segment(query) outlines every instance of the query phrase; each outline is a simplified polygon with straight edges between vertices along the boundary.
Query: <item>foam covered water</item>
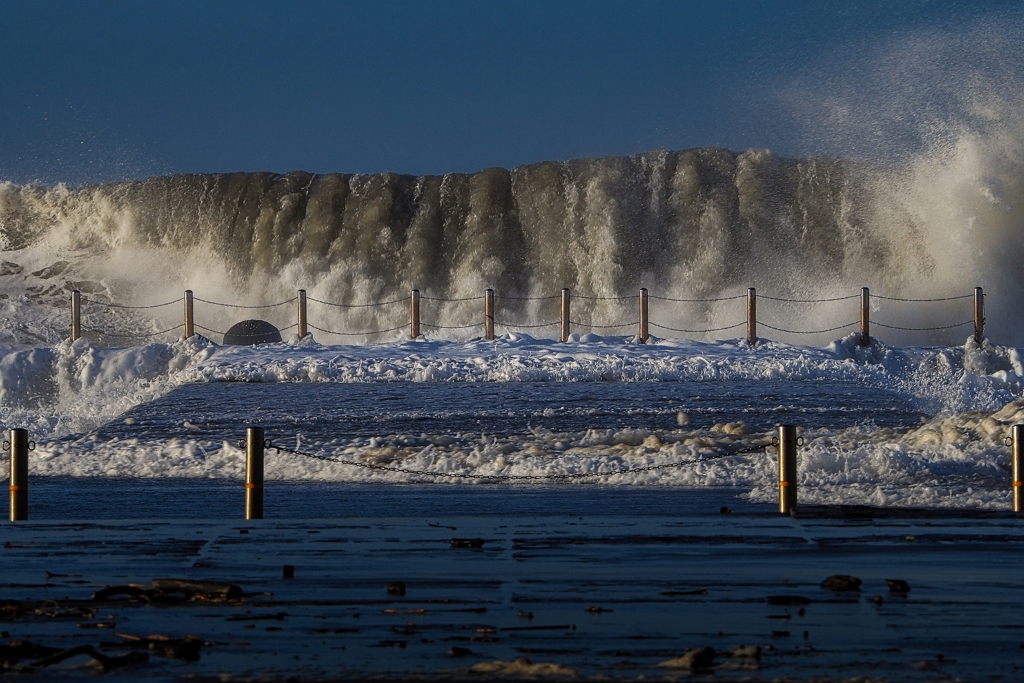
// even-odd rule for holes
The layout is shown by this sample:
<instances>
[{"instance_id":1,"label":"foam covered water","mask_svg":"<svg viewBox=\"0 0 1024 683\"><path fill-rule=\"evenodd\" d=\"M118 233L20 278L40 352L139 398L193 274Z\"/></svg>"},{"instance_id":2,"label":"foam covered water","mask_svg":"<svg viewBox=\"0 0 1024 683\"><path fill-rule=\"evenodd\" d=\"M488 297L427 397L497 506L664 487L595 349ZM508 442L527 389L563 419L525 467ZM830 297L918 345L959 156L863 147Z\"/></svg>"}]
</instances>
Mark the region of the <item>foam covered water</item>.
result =
<instances>
[{"instance_id":1,"label":"foam covered water","mask_svg":"<svg viewBox=\"0 0 1024 683\"><path fill-rule=\"evenodd\" d=\"M768 342L753 348L740 341L704 342L664 340L641 346L629 338L578 337L565 344L509 334L492 342L411 341L367 346L323 346L311 339L250 347L220 347L201 338L123 349L92 347L86 340L10 352L0 358L3 425L29 427L39 444L30 466L34 475L241 478L244 454L236 442L247 424L262 423L276 443L310 453L423 472L415 475L361 468L283 453L268 455L267 476L272 480L363 482L437 482L431 473L520 476L605 472L672 463L767 442L777 422L801 425L806 443L801 452L800 495L803 502L989 508L1008 505L1008 449L1002 444L1011 424L1022 419L1020 350L966 343L963 347L858 347L854 335L818 349ZM770 501L776 494L774 458L754 454L705 463L558 483L622 486L743 487L754 501Z\"/></svg>"}]
</instances>

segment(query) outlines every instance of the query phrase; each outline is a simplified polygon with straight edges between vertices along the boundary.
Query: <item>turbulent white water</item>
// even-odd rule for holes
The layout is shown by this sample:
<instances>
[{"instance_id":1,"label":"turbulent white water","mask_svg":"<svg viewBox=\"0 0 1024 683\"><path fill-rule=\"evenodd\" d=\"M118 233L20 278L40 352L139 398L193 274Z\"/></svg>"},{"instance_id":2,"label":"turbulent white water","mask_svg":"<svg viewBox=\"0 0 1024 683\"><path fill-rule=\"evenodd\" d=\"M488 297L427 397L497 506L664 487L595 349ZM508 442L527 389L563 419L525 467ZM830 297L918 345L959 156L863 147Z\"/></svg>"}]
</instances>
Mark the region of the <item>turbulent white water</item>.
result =
<instances>
[{"instance_id":1,"label":"turbulent white water","mask_svg":"<svg viewBox=\"0 0 1024 683\"><path fill-rule=\"evenodd\" d=\"M855 334L820 349L768 342L753 348L738 340L712 343L659 339L641 346L629 338L575 337L566 344L511 334L492 342L411 341L367 346L324 346L310 339L256 347L223 347L199 338L120 349L92 347L86 340L9 352L0 359L0 423L29 428L39 443L30 467L36 475L179 477L240 477L243 459L235 440L249 421L295 416L300 426L279 427L278 443L309 452L420 471L496 475L533 475L598 472L670 463L767 441L771 432L750 430L743 421L747 398L719 400L720 424L698 426L681 417L670 427L635 410L651 407L664 382L697 382L694 393L658 407L682 414L697 408L703 383L725 386L750 382L769 412L777 390L800 394L801 406L786 421L814 425L814 406L848 400L841 388L853 385L888 393L881 400L922 416L920 425L893 428L856 420L844 428L814 427L803 431L807 442L801 453L801 501L949 507L1005 508L1008 500L1008 449L1002 444L1011 424L1024 420L1024 404L1018 398L1024 376L1019 349L974 345L944 348L857 346ZM526 383L533 427L496 433L464 432L458 421L466 406L429 405L434 421L427 433L416 427L418 412L354 432L339 423L340 432L301 426L306 400L317 396L300 386L360 383L384 387L396 382L411 386L452 384L456 400L459 386L490 384L501 407L503 387ZM583 480L591 485L748 486L753 500L770 500L776 493L772 457L758 454L690 466ZM207 385L211 382L284 383L291 388L283 405L273 392L252 403L207 405L199 391L180 401L160 404L167 423L138 425L131 409L167 395L177 387ZM560 411L588 394L587 384L604 383L611 394L625 383L650 386L650 397L616 408L625 426L558 429ZM362 469L279 453L268 460L268 478L340 481L432 481L431 477ZM557 397L544 388L554 382L578 387ZM601 424L584 410L571 424ZM523 413L509 403L509 421ZM216 414L219 428L201 425Z\"/></svg>"}]
</instances>

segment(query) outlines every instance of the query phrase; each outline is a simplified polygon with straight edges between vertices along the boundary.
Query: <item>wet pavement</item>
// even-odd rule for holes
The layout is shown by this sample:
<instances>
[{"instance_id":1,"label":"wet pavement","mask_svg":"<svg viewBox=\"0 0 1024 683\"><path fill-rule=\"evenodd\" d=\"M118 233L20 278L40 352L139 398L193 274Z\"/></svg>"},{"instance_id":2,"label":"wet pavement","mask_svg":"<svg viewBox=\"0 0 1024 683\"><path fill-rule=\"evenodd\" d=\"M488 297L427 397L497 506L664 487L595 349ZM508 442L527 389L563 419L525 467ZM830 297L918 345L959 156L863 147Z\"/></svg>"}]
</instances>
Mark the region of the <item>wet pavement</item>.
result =
<instances>
[{"instance_id":1,"label":"wet pavement","mask_svg":"<svg viewBox=\"0 0 1024 683\"><path fill-rule=\"evenodd\" d=\"M230 672L232 680L296 677L313 680L338 677L565 676L614 678L837 679L868 675L873 680L1018 679L1024 672L1024 575L1019 569L1024 529L1010 514L913 514L859 509L803 509L795 519L740 501L728 512L692 509L679 514L620 515L611 507L593 514L355 517L332 519L81 521L30 521L0 526L4 637L62 650L89 645L106 658L145 652L109 665L105 678L202 679ZM160 577L224 582L241 587L242 597L165 596L149 582ZM85 653L36 670L35 678L96 675L105 670ZM175 649L130 646L134 637L202 638L198 659L178 656ZM860 578L860 591L830 591L819 584L835 573ZM136 592L91 599L103 587L136 584ZM886 579L905 581L910 590L891 590ZM8 666L24 666L33 660L25 657Z\"/></svg>"}]
</instances>

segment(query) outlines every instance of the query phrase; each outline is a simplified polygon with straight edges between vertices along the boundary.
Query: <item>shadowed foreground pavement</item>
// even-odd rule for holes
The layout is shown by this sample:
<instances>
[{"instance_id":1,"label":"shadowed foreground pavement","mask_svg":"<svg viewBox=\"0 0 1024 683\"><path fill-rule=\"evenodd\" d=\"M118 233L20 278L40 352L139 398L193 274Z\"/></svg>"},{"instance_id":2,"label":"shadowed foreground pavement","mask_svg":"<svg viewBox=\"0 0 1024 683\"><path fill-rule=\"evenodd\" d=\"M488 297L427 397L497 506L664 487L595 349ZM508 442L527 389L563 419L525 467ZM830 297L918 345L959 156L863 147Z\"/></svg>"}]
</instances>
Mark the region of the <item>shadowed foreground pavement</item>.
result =
<instances>
[{"instance_id":1,"label":"shadowed foreground pavement","mask_svg":"<svg viewBox=\"0 0 1024 683\"><path fill-rule=\"evenodd\" d=\"M104 661L82 652L52 665L36 666L34 679L71 675L131 678L212 680L449 677L564 677L765 679L846 679L860 675L876 680L1017 679L1024 670L1024 575L1020 569L1024 530L1014 518L1003 515L954 516L806 509L793 520L749 505L729 514L693 514L675 517L576 516L392 518L237 521L23 522L1 526L0 624L9 670L43 660L42 650L17 659L10 641L23 641L59 652L90 645ZM157 578L203 579L238 585L243 595L175 594L152 590ZM832 574L853 574L863 582L860 591L834 592L819 585ZM906 580L910 592L891 592L886 579ZM136 586L92 599L104 586ZM294 578L284 578L284 565L294 566ZM131 639L163 635L171 641Z\"/></svg>"}]
</instances>

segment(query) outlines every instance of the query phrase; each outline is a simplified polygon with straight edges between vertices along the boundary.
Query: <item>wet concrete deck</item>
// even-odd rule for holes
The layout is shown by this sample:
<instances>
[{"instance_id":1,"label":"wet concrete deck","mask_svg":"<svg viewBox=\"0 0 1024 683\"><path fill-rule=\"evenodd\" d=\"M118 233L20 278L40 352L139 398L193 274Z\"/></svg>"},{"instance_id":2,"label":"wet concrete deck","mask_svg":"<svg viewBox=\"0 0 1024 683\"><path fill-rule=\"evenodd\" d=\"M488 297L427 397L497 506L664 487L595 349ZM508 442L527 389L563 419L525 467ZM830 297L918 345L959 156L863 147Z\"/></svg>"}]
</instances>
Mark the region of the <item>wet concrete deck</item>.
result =
<instances>
[{"instance_id":1,"label":"wet concrete deck","mask_svg":"<svg viewBox=\"0 0 1024 683\"><path fill-rule=\"evenodd\" d=\"M394 674L489 676L469 673L474 664L525 658L574 670L579 677L645 678L708 675L718 680L870 676L872 680L1017 679L1024 673L1024 526L1011 516L919 516L807 510L797 519L759 512L668 517L564 516L232 521L28 522L0 526L0 600L57 600L53 610L81 604L99 609L90 619L22 617L0 623L7 636L57 647L120 642L118 635L196 635L210 642L195 662L160 658L107 673L106 677L199 678L231 672L234 679L296 676L309 679ZM89 598L100 586L147 582L160 577L219 580L240 585L247 595L237 602L160 605L128 600L94 603ZM739 645L761 645L761 658L718 656L702 671L658 666L699 646L727 652ZM831 574L852 574L863 580L862 592L834 593L818 585ZM905 579L912 589L905 595L890 594L885 579ZM484 540L480 548L452 548L452 538ZM406 584L405 596L389 595L385 587L396 580ZM800 596L789 604L769 604L768 596ZM70 675L65 668L39 671L35 676ZM282 578L285 564L295 566L294 579Z\"/></svg>"}]
</instances>

